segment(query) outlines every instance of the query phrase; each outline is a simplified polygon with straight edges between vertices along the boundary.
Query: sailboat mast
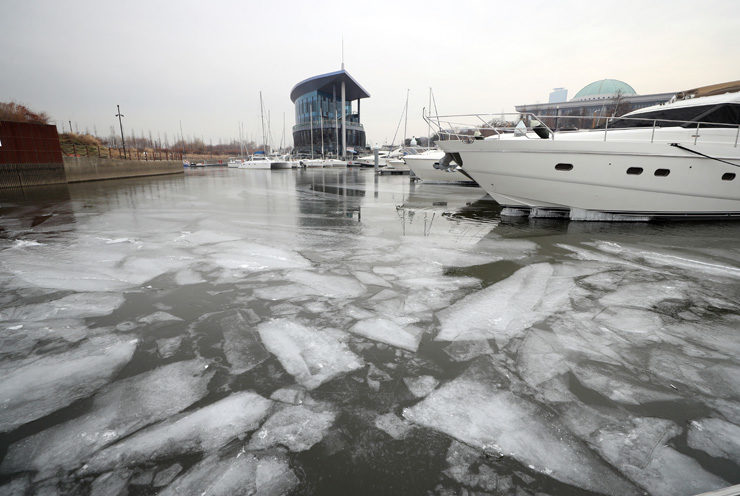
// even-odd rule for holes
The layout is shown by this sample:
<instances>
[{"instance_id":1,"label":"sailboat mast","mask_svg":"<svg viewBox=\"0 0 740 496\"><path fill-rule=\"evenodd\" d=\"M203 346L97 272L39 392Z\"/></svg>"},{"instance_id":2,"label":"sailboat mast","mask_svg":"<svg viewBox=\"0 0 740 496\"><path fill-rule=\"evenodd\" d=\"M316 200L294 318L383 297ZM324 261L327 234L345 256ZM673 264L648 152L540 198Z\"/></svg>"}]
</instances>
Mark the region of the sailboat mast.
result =
<instances>
[{"instance_id":1,"label":"sailboat mast","mask_svg":"<svg viewBox=\"0 0 740 496\"><path fill-rule=\"evenodd\" d=\"M430 118L427 119L428 125L428 132L427 147L431 149L431 123ZM428 105L429 112L431 112L431 108L432 90L430 86L429 91L429 107Z\"/></svg>"},{"instance_id":2,"label":"sailboat mast","mask_svg":"<svg viewBox=\"0 0 740 496\"><path fill-rule=\"evenodd\" d=\"M310 127L311 149L311 158L313 161L314 157L314 148L313 127L313 105L311 102L310 107Z\"/></svg>"},{"instance_id":3,"label":"sailboat mast","mask_svg":"<svg viewBox=\"0 0 740 496\"><path fill-rule=\"evenodd\" d=\"M259 92L260 98L261 119L262 133L263 147L263 151L266 152L265 148L266 144L265 126L264 117L263 104L262 93L261 91Z\"/></svg>"},{"instance_id":4,"label":"sailboat mast","mask_svg":"<svg viewBox=\"0 0 740 496\"><path fill-rule=\"evenodd\" d=\"M407 89L407 96L406 100L404 114L405 112L404 133L403 145L405 146L405 142L407 137L407 130L408 110L408 102L410 89Z\"/></svg>"}]
</instances>

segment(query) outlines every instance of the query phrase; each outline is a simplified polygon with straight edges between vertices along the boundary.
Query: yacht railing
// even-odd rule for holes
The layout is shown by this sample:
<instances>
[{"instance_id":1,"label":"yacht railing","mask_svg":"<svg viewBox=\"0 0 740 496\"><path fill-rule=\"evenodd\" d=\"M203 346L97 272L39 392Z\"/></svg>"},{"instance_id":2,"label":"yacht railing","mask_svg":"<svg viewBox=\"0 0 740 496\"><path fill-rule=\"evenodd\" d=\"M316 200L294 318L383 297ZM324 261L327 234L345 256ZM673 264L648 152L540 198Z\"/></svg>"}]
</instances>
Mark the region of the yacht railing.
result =
<instances>
[{"instance_id":1,"label":"yacht railing","mask_svg":"<svg viewBox=\"0 0 740 496\"><path fill-rule=\"evenodd\" d=\"M536 133L541 139L545 133L546 139L555 140L558 132L562 133L567 131L555 131L545 124L545 119L561 119L567 121L576 121L591 122L605 120L604 128L579 128L578 131L583 132L603 133L603 141L607 141L610 131L613 135L615 129L643 129L652 126L650 142L654 143L656 130L665 127L684 127L688 124L695 125L695 132L692 136L696 145L702 125L706 128L737 128L733 146L737 148L740 141L740 124L732 124L703 121L690 121L659 118L618 117L566 116L539 116L529 113L469 114L433 115L423 112L423 118L437 133L441 140L457 140L470 141L495 136L499 137L508 134L515 134L530 137L528 133ZM610 128L609 123L615 121L630 121L643 126ZM513 116L513 120L507 120L506 116ZM461 119L467 119L464 123Z\"/></svg>"}]
</instances>

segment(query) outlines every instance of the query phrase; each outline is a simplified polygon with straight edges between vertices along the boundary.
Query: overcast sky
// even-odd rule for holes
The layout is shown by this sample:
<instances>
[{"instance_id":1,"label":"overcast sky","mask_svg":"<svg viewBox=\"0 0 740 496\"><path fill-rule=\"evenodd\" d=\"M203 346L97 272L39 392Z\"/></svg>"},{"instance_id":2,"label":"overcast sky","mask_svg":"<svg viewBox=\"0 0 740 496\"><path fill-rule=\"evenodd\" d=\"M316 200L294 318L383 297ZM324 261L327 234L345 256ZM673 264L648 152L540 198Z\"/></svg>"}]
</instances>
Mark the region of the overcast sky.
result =
<instances>
[{"instance_id":1,"label":"overcast sky","mask_svg":"<svg viewBox=\"0 0 740 496\"><path fill-rule=\"evenodd\" d=\"M13 100L49 114L57 123L70 121L82 131L96 127L99 135L109 135L110 126L117 126L115 104L121 104L125 130L169 137L172 143L182 120L183 134L217 142L237 137L240 120L254 140L260 136L259 90L271 115L273 144L280 144L285 114L287 141L292 144L293 106L289 98L290 89L302 79L340 69L342 34L346 69L372 96L362 102L362 117L369 143L391 142L410 88L408 135L426 135L426 125L421 118L422 107L427 105L429 88L433 88L440 113L512 113L516 104L546 102L552 87L567 87L569 99L587 83L604 78L622 79L641 94L672 91L740 79L740 4L737 0L647 1L399 1L154 1L64 1L2 0L0 7L0 101Z\"/></svg>"}]
</instances>

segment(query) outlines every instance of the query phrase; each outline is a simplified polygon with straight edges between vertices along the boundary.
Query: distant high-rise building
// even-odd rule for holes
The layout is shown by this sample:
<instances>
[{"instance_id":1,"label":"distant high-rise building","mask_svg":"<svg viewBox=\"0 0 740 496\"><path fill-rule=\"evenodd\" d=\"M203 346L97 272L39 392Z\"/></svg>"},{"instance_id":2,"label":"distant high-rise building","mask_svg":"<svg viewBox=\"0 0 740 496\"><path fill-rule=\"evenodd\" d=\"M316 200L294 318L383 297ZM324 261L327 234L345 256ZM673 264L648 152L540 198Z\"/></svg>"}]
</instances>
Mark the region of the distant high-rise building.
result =
<instances>
[{"instance_id":1,"label":"distant high-rise building","mask_svg":"<svg viewBox=\"0 0 740 496\"><path fill-rule=\"evenodd\" d=\"M550 93L549 98L549 103L559 103L567 101L567 89L563 88L554 88L552 92Z\"/></svg>"}]
</instances>

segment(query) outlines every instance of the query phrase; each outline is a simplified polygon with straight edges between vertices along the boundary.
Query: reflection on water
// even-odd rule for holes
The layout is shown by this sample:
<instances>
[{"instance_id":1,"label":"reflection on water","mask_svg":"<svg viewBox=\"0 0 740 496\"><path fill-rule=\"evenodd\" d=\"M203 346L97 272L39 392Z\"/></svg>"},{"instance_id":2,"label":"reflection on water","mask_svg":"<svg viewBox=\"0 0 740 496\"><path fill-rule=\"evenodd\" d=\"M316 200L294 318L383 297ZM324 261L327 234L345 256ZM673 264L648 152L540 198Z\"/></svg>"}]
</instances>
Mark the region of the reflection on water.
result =
<instances>
[{"instance_id":1,"label":"reflection on water","mask_svg":"<svg viewBox=\"0 0 740 496\"><path fill-rule=\"evenodd\" d=\"M0 493L127 494L495 494L499 495L692 494L740 482L740 367L738 356L740 255L738 223L578 223L552 219L502 218L500 207L478 188L410 183L407 177L374 175L372 170L332 169L269 171L204 168L183 175L78 184L0 201L0 371Z\"/></svg>"}]
</instances>

